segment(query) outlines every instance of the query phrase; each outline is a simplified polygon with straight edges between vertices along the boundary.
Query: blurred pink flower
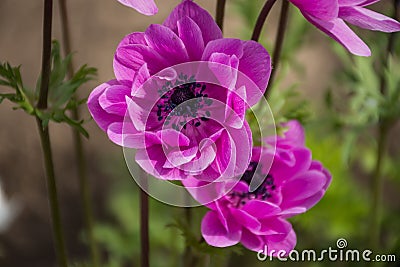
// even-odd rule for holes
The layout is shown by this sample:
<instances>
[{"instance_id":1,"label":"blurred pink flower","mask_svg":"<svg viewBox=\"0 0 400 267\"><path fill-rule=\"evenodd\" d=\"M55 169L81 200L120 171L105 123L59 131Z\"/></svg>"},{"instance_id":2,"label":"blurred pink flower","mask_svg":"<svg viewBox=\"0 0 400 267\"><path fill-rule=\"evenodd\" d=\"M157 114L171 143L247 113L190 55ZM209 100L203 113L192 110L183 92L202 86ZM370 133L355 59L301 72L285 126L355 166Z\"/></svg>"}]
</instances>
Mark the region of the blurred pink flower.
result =
<instances>
[{"instance_id":1,"label":"blurred pink flower","mask_svg":"<svg viewBox=\"0 0 400 267\"><path fill-rule=\"evenodd\" d=\"M205 216L202 221L201 229L203 237L208 244L218 247L225 247L234 245L240 242L248 249L256 251L262 250L266 244L269 251L273 250L277 251L284 250L288 253L293 249L296 243L296 235L291 225L286 219L306 211L315 205L323 196L331 180L331 174L318 162L311 159L311 151L304 146L304 133L300 124L296 120L283 125L289 128L284 136L276 139L276 150L258 147L254 148L251 162L247 170L243 175L240 180L229 193L216 201L210 203L206 206L211 209ZM248 188L251 180L260 176L265 179L261 186L251 193ZM191 182L186 181L184 185L192 187L189 191L193 192L193 187L200 186L206 182L192 180ZM271 169L267 167L272 160Z\"/></svg>"},{"instance_id":2,"label":"blurred pink flower","mask_svg":"<svg viewBox=\"0 0 400 267\"><path fill-rule=\"evenodd\" d=\"M133 8L139 12L147 16L154 15L158 12L158 9L154 1L155 0L117 0L121 3L129 7Z\"/></svg>"},{"instance_id":3,"label":"blurred pink flower","mask_svg":"<svg viewBox=\"0 0 400 267\"><path fill-rule=\"evenodd\" d=\"M344 23L347 22L356 26L370 30L386 32L395 32L400 31L400 23L393 19L365 8L365 7L380 1L381 0L289 0L299 8L305 18L326 34L341 44L353 54L361 56L370 56L371 52L368 46Z\"/></svg>"},{"instance_id":4,"label":"blurred pink flower","mask_svg":"<svg viewBox=\"0 0 400 267\"><path fill-rule=\"evenodd\" d=\"M223 38L221 31L210 14L191 1L184 1L173 10L163 25L152 24L145 32L137 32L127 35L118 46L114 59L114 71L116 79L100 85L91 94L88 101L88 106L92 116L102 130L106 131L110 139L119 145L137 149L136 161L147 172L161 179L183 179L190 176L209 181L222 177L223 172L226 176L241 174L245 171L250 160L252 143L250 128L244 118L246 109L259 101L268 83L271 67L269 54L260 44L251 41ZM209 70L219 85L196 80L195 74L199 71ZM183 72L175 73L182 63L191 63ZM238 73L243 73L249 80L243 79ZM131 123L125 123L128 117Z\"/></svg>"}]
</instances>

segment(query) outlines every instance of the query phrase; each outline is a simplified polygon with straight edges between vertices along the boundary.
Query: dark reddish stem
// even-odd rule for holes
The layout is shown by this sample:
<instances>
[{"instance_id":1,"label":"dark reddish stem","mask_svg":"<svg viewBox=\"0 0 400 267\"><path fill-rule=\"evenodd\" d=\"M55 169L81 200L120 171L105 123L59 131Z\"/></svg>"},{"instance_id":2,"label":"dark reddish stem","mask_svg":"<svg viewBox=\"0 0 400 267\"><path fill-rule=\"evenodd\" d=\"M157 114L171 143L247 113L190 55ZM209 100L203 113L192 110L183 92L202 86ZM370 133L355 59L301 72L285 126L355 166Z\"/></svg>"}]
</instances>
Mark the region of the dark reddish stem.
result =
<instances>
[{"instance_id":1,"label":"dark reddish stem","mask_svg":"<svg viewBox=\"0 0 400 267\"><path fill-rule=\"evenodd\" d=\"M52 227L58 264L61 267L66 267L68 266L61 219L55 173L48 125L43 125L42 119L36 115L36 119L42 148L44 164L46 173L46 181L51 217ZM37 105L37 109L42 110L47 109L48 105L48 96L51 65L51 48L52 26L53 0L45 0L44 3L43 28L43 41L42 58L41 81L39 92L39 99Z\"/></svg>"},{"instance_id":2,"label":"dark reddish stem","mask_svg":"<svg viewBox=\"0 0 400 267\"><path fill-rule=\"evenodd\" d=\"M276 0L267 0L260 13L257 19L256 24L253 31L252 37L251 39L258 42L262 31L262 29L269 14L273 6L276 2Z\"/></svg>"},{"instance_id":3,"label":"dark reddish stem","mask_svg":"<svg viewBox=\"0 0 400 267\"><path fill-rule=\"evenodd\" d=\"M141 236L140 234L141 242L141 267L150 267L149 256L149 251L150 247L149 240L149 197L147 193L148 184L147 179L147 175L142 169L140 174L141 178L141 182L142 188L139 187L140 193L140 224Z\"/></svg>"},{"instance_id":4,"label":"dark reddish stem","mask_svg":"<svg viewBox=\"0 0 400 267\"><path fill-rule=\"evenodd\" d=\"M281 57L284 40L285 34L286 31L289 12L289 3L287 0L283 0L281 10L280 16L279 25L275 42L272 63L273 69L272 67L271 75L268 86L265 92L265 97L267 98L270 92L270 90L274 82L277 69L278 69Z\"/></svg>"},{"instance_id":5,"label":"dark reddish stem","mask_svg":"<svg viewBox=\"0 0 400 267\"><path fill-rule=\"evenodd\" d=\"M223 25L225 12L226 0L217 0L216 17L216 22L218 26L219 26L222 31L223 29Z\"/></svg>"}]
</instances>

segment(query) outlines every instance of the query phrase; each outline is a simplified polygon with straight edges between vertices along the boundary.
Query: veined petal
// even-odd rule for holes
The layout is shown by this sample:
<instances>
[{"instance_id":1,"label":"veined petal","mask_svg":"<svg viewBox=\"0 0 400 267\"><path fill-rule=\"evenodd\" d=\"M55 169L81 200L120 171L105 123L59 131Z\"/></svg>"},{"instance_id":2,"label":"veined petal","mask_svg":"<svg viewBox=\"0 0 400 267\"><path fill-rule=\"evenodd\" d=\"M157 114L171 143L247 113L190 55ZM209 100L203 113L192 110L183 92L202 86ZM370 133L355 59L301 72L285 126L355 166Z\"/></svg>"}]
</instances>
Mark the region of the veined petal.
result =
<instances>
[{"instance_id":1,"label":"veined petal","mask_svg":"<svg viewBox=\"0 0 400 267\"><path fill-rule=\"evenodd\" d=\"M126 102L125 97L130 95L130 88L123 85L113 85L105 89L104 93L99 97L99 103L102 108L107 112L113 114L115 114L119 116L124 117L127 110L127 106Z\"/></svg>"},{"instance_id":2,"label":"veined petal","mask_svg":"<svg viewBox=\"0 0 400 267\"><path fill-rule=\"evenodd\" d=\"M297 6L302 12L305 12L317 18L327 21L336 18L338 14L339 8L338 1L336 0L290 0L293 4Z\"/></svg>"},{"instance_id":3,"label":"veined petal","mask_svg":"<svg viewBox=\"0 0 400 267\"><path fill-rule=\"evenodd\" d=\"M190 59L194 61L199 61L200 60L205 46L201 30L199 26L189 17L184 17L177 22L179 36L183 42L185 46Z\"/></svg>"},{"instance_id":4,"label":"veined petal","mask_svg":"<svg viewBox=\"0 0 400 267\"><path fill-rule=\"evenodd\" d=\"M238 78L237 87L245 86L247 98L246 101L248 106L253 106L260 100L264 93L268 84L272 68L271 63L270 56L263 46L256 42L252 41L242 41L243 49L243 54L239 62L239 71L246 75L246 80L244 76L240 74Z\"/></svg>"},{"instance_id":5,"label":"veined petal","mask_svg":"<svg viewBox=\"0 0 400 267\"><path fill-rule=\"evenodd\" d=\"M104 93L106 89L119 84L118 80L112 80L102 84L97 87L93 90L89 96L88 101L88 108L93 118L98 125L103 131L107 131L108 126L114 122L119 122L123 121L123 116L115 115L116 114L111 114L102 108L99 101L100 98Z\"/></svg>"},{"instance_id":6,"label":"veined petal","mask_svg":"<svg viewBox=\"0 0 400 267\"><path fill-rule=\"evenodd\" d=\"M139 12L143 14L148 16L156 14L158 11L158 9L154 1L155 0L117 0L121 3L129 7L133 8Z\"/></svg>"},{"instance_id":7,"label":"veined petal","mask_svg":"<svg viewBox=\"0 0 400 267\"><path fill-rule=\"evenodd\" d=\"M202 221L201 226L202 235L208 244L217 247L225 247L232 246L236 244L240 241L242 233L240 229L234 229L234 231L227 231L220 221L215 211L209 211L204 217Z\"/></svg>"},{"instance_id":8,"label":"veined petal","mask_svg":"<svg viewBox=\"0 0 400 267\"><path fill-rule=\"evenodd\" d=\"M340 7L345 6L367 6L378 2L382 0L339 0L339 5Z\"/></svg>"},{"instance_id":9,"label":"veined petal","mask_svg":"<svg viewBox=\"0 0 400 267\"><path fill-rule=\"evenodd\" d=\"M258 251L262 249L263 249L264 243L262 237L262 236L255 234L245 229L243 229L241 238L240 242L244 245L243 246L250 250L254 251Z\"/></svg>"},{"instance_id":10,"label":"veined petal","mask_svg":"<svg viewBox=\"0 0 400 267\"><path fill-rule=\"evenodd\" d=\"M367 9L362 7L353 7L349 6L347 7L341 7L340 10L339 17L348 22L359 27L367 29L376 31L389 32L395 32L400 31L400 23L393 19L376 12Z\"/></svg>"},{"instance_id":11,"label":"veined petal","mask_svg":"<svg viewBox=\"0 0 400 267\"><path fill-rule=\"evenodd\" d=\"M191 1L184 1L175 8L163 24L168 27L176 33L178 33L178 21L184 17L188 17L192 19L198 26L201 30L203 39L205 44L213 40L222 38L222 32L218 26L215 22L213 17L205 10L195 3Z\"/></svg>"},{"instance_id":12,"label":"veined petal","mask_svg":"<svg viewBox=\"0 0 400 267\"><path fill-rule=\"evenodd\" d=\"M335 40L341 44L348 50L352 53L356 55L363 56L370 56L371 52L368 46L347 26L342 19L338 18L330 21L324 21L314 17L308 15L304 13L302 14L313 24L322 31Z\"/></svg>"},{"instance_id":13,"label":"veined petal","mask_svg":"<svg viewBox=\"0 0 400 267\"><path fill-rule=\"evenodd\" d=\"M156 24L151 24L147 29L145 33L145 38L149 46L155 50L162 57L168 61L169 65L173 65L188 61L189 58L183 42L172 30L165 26Z\"/></svg>"},{"instance_id":14,"label":"veined petal","mask_svg":"<svg viewBox=\"0 0 400 267\"><path fill-rule=\"evenodd\" d=\"M223 38L225 39L220 39L209 42L206 46L202 56L202 60L207 61L209 60L213 53L222 53L228 56L230 56L234 55L238 58L240 59L243 55L243 48L242 41L238 39L228 38Z\"/></svg>"}]
</instances>

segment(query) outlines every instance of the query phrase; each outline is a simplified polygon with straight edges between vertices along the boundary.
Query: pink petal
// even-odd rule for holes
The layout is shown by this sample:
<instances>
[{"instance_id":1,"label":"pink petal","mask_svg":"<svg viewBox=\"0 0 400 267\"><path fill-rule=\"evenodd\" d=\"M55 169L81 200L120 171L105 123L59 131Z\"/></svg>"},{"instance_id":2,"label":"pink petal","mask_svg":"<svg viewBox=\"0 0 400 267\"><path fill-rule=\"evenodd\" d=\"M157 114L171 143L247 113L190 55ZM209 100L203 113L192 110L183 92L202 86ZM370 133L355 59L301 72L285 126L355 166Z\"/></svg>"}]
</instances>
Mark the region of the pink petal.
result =
<instances>
[{"instance_id":1,"label":"pink petal","mask_svg":"<svg viewBox=\"0 0 400 267\"><path fill-rule=\"evenodd\" d=\"M244 245L243 246L250 250L254 251L258 251L263 249L264 245L263 238L262 240L261 236L254 234L249 231L245 229L243 229L241 238L240 242Z\"/></svg>"},{"instance_id":2,"label":"pink petal","mask_svg":"<svg viewBox=\"0 0 400 267\"><path fill-rule=\"evenodd\" d=\"M154 1L155 0L117 0L121 3L129 7L133 8L139 12L143 14L148 16L156 14L158 11L158 9Z\"/></svg>"},{"instance_id":3,"label":"pink petal","mask_svg":"<svg viewBox=\"0 0 400 267\"><path fill-rule=\"evenodd\" d=\"M188 17L192 19L196 23L200 29L202 33L205 46L209 42L213 40L222 38L222 33L221 31L215 22L213 17L205 10L192 1L184 1L176 7L165 21L163 25L167 26L171 29L176 33L178 33L178 21L184 17Z\"/></svg>"},{"instance_id":4,"label":"pink petal","mask_svg":"<svg viewBox=\"0 0 400 267\"><path fill-rule=\"evenodd\" d=\"M292 229L292 227L290 223L286 220L278 217L273 217L275 218L265 218L261 220L260 221L262 227L256 232L252 232L256 234L269 235L273 235L282 234L287 235Z\"/></svg>"},{"instance_id":5,"label":"pink petal","mask_svg":"<svg viewBox=\"0 0 400 267\"><path fill-rule=\"evenodd\" d=\"M145 34L145 38L149 46L155 50L162 57L167 60L169 65L175 65L189 60L188 55L183 42L172 30L165 26L156 24L151 24L146 30Z\"/></svg>"},{"instance_id":6,"label":"pink petal","mask_svg":"<svg viewBox=\"0 0 400 267\"><path fill-rule=\"evenodd\" d=\"M252 41L242 41L243 47L243 55L240 59L239 70L242 74L239 75L238 80L237 87L245 86L246 90L247 99L246 104L249 106L253 106L262 98L265 91L267 87L270 76L272 70L270 56L263 46L256 42Z\"/></svg>"},{"instance_id":7,"label":"pink petal","mask_svg":"<svg viewBox=\"0 0 400 267\"><path fill-rule=\"evenodd\" d=\"M185 46L190 59L190 60L195 61L199 61L201 58L202 52L205 46L200 27L189 17L184 17L177 22L179 36L183 42Z\"/></svg>"},{"instance_id":8,"label":"pink petal","mask_svg":"<svg viewBox=\"0 0 400 267\"><path fill-rule=\"evenodd\" d=\"M297 176L291 180L286 183L282 188L283 203L282 203L281 207L291 207L293 203L299 200L303 200L307 198L312 196L322 190L326 183L327 177L323 173L316 171L308 171Z\"/></svg>"},{"instance_id":9,"label":"pink petal","mask_svg":"<svg viewBox=\"0 0 400 267\"><path fill-rule=\"evenodd\" d=\"M381 0L339 0L339 5L340 7L345 6L367 6L378 2Z\"/></svg>"},{"instance_id":10,"label":"pink petal","mask_svg":"<svg viewBox=\"0 0 400 267\"><path fill-rule=\"evenodd\" d=\"M144 33L142 32L136 32L129 34L124 37L119 44L117 48L114 56L113 65L114 73L118 81L130 85L132 78L135 74L135 70L131 69L123 64L122 64L118 58L117 53L118 49L123 46L135 44L147 45L145 40L144 37Z\"/></svg>"},{"instance_id":11,"label":"pink petal","mask_svg":"<svg viewBox=\"0 0 400 267\"><path fill-rule=\"evenodd\" d=\"M232 246L236 244L240 241L241 237L241 229L236 229L232 232L228 232L223 226L220 221L215 211L209 211L204 217L201 224L201 229L202 235L207 243L212 246L219 247L225 247Z\"/></svg>"},{"instance_id":12,"label":"pink petal","mask_svg":"<svg viewBox=\"0 0 400 267\"><path fill-rule=\"evenodd\" d=\"M223 39L219 39L209 42L206 46L202 56L202 60L206 61L209 60L213 53L221 53L225 54L229 56L235 55L236 57L240 59L243 55L243 48L242 41L238 39L224 38Z\"/></svg>"},{"instance_id":13,"label":"pink petal","mask_svg":"<svg viewBox=\"0 0 400 267\"><path fill-rule=\"evenodd\" d=\"M305 144L305 133L303 128L301 124L296 120L292 120L290 121L281 125L289 129L284 133L284 137L282 141L286 143L286 142L292 144L290 145L299 146L304 146Z\"/></svg>"},{"instance_id":14,"label":"pink petal","mask_svg":"<svg viewBox=\"0 0 400 267\"><path fill-rule=\"evenodd\" d=\"M273 216L279 213L280 211L280 207L272 203L260 200L255 199L248 202L243 206L243 210L250 214L251 215L256 218L264 218Z\"/></svg>"},{"instance_id":15,"label":"pink petal","mask_svg":"<svg viewBox=\"0 0 400 267\"><path fill-rule=\"evenodd\" d=\"M274 178L276 185L279 185L287 181L291 180L294 175L304 172L308 170L311 164L312 160L311 152L309 149L300 147L301 148L295 148L287 152L293 155L295 160L294 165L289 162L289 163L284 159L280 158L281 154L276 154L271 168L270 172ZM281 150L277 149L278 153Z\"/></svg>"},{"instance_id":16,"label":"pink petal","mask_svg":"<svg viewBox=\"0 0 400 267\"><path fill-rule=\"evenodd\" d=\"M105 91L108 88L115 85L119 85L119 82L116 80L112 80L102 84L95 88L91 93L88 99L88 108L93 118L98 125L103 131L107 131L108 126L114 122L123 122L123 116L120 116L106 112L101 106L99 102L99 99Z\"/></svg>"},{"instance_id":17,"label":"pink petal","mask_svg":"<svg viewBox=\"0 0 400 267\"><path fill-rule=\"evenodd\" d=\"M113 114L123 117L125 116L127 110L127 106L125 98L128 94L129 97L131 91L128 87L121 85L115 85L108 87L104 92L99 98L99 103L102 108L107 112Z\"/></svg>"},{"instance_id":18,"label":"pink petal","mask_svg":"<svg viewBox=\"0 0 400 267\"><path fill-rule=\"evenodd\" d=\"M393 19L376 12L360 7L352 7L341 7L340 10L339 17L348 22L359 27L367 29L376 31L389 32L395 32L400 31L400 23Z\"/></svg>"},{"instance_id":19,"label":"pink petal","mask_svg":"<svg viewBox=\"0 0 400 267\"><path fill-rule=\"evenodd\" d=\"M367 45L346 25L342 19L337 18L330 21L324 21L314 17L308 15L304 13L302 14L313 24L322 31L335 40L341 44L348 50L353 54L361 56L370 56L371 52Z\"/></svg>"},{"instance_id":20,"label":"pink petal","mask_svg":"<svg viewBox=\"0 0 400 267\"><path fill-rule=\"evenodd\" d=\"M305 12L313 16L322 20L329 20L333 19L337 17L339 8L338 5L338 1L336 0L291 0L291 2L295 5L303 12Z\"/></svg>"},{"instance_id":21,"label":"pink petal","mask_svg":"<svg viewBox=\"0 0 400 267\"><path fill-rule=\"evenodd\" d=\"M147 62L147 67L151 73L156 73L168 66L168 62L158 53L153 49L145 45L139 44L131 44L118 47L115 54L114 59L114 71L116 76L119 81L123 80L131 84L134 78L136 72Z\"/></svg>"},{"instance_id":22,"label":"pink petal","mask_svg":"<svg viewBox=\"0 0 400 267\"><path fill-rule=\"evenodd\" d=\"M288 236L287 234L284 238L278 237L278 240L274 240L274 236L266 236L265 239L267 244L268 250L270 253L273 249L274 251L273 256L277 256L277 253L281 250L285 251L286 253L286 257L295 247L297 239L296 240L296 235L293 229L289 232Z\"/></svg>"},{"instance_id":23,"label":"pink petal","mask_svg":"<svg viewBox=\"0 0 400 267\"><path fill-rule=\"evenodd\" d=\"M260 230L261 226L260 222L254 217L252 216L248 213L241 209L232 208L230 211L233 216L237 222L243 226L243 227L251 230L252 231L256 231Z\"/></svg>"}]
</instances>

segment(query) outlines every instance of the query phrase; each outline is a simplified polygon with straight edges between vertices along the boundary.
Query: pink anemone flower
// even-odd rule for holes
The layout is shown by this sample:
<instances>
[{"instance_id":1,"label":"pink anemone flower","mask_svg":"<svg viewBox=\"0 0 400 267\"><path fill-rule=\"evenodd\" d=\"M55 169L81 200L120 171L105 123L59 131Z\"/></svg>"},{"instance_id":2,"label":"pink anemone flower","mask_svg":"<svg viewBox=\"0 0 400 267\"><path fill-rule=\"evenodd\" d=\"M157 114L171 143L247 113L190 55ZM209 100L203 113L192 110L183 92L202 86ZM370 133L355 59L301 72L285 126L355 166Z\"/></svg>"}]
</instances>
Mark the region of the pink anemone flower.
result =
<instances>
[{"instance_id":1,"label":"pink anemone flower","mask_svg":"<svg viewBox=\"0 0 400 267\"><path fill-rule=\"evenodd\" d=\"M311 151L304 146L304 133L300 124L296 121L291 121L284 125L288 129L284 136L276 138L276 150L258 147L253 148L253 155L247 170L231 191L219 199L206 205L210 209L202 220L201 229L202 235L208 244L217 247L226 247L240 243L247 248L254 251L264 251L267 246L270 255L276 256L279 250L284 250L288 255L295 246L296 242L296 235L287 218L303 213L315 205L323 196L331 181L331 174L317 161L311 159ZM260 176L264 178L263 183L254 191L250 192L249 184L251 180ZM185 181L186 186L194 187L206 182L192 180L191 184ZM272 161L271 167L265 167Z\"/></svg>"},{"instance_id":2,"label":"pink anemone flower","mask_svg":"<svg viewBox=\"0 0 400 267\"><path fill-rule=\"evenodd\" d=\"M289 0L299 8L305 18L319 29L341 44L353 54L361 56L370 56L371 52L369 48L353 31L346 23L346 22L365 29L384 32L395 32L400 31L400 23L393 19L368 9L366 7L381 0Z\"/></svg>"},{"instance_id":3,"label":"pink anemone flower","mask_svg":"<svg viewBox=\"0 0 400 267\"><path fill-rule=\"evenodd\" d=\"M250 161L252 142L251 131L244 117L246 110L260 100L267 85L271 70L271 64L268 52L258 42L223 38L221 31L210 14L191 1L183 1L172 12L163 25L151 24L145 32L137 32L127 35L118 46L114 58L114 71L116 79L102 84L93 90L88 100L89 111L100 128L107 133L112 142L122 146L137 149L135 160L145 171L160 179L181 180L190 176L203 180L211 181L223 177L232 177L243 173ZM195 75L206 72L212 82L205 82Z\"/></svg>"}]
</instances>

